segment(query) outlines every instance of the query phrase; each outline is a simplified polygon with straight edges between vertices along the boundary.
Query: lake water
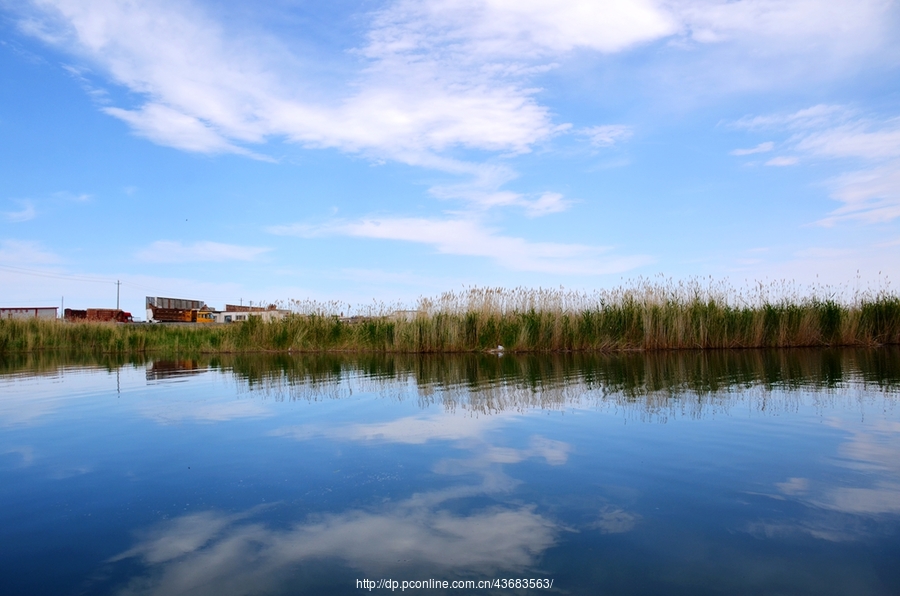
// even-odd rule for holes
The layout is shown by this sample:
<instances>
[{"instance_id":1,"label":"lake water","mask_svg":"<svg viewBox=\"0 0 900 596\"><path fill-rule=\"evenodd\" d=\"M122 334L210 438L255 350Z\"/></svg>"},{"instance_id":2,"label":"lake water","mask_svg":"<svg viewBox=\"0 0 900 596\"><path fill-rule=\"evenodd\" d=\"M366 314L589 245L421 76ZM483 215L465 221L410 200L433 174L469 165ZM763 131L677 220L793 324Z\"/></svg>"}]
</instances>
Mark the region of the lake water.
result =
<instances>
[{"instance_id":1,"label":"lake water","mask_svg":"<svg viewBox=\"0 0 900 596\"><path fill-rule=\"evenodd\" d=\"M900 350L848 350L746 351L650 355L273 357L121 362L47 357L0 361L0 591L9 595L128 594L166 595L383 594L424 581L429 588L407 588L403 594L723 594L900 595Z\"/></svg>"}]
</instances>

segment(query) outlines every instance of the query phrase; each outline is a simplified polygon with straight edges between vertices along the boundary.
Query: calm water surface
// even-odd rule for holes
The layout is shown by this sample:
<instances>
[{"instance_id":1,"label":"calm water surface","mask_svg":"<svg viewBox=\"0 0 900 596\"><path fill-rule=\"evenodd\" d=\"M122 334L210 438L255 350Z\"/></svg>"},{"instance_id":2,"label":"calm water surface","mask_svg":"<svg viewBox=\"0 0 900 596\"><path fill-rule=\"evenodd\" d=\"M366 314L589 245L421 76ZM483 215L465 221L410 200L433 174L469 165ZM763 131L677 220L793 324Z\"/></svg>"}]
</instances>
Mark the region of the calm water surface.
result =
<instances>
[{"instance_id":1,"label":"calm water surface","mask_svg":"<svg viewBox=\"0 0 900 596\"><path fill-rule=\"evenodd\" d=\"M865 351L798 351L609 356L323 357L246 357L168 361L92 361L54 357L0 360L0 583L4 594L272 595L389 593L386 588L359 589L361 581L541 579L547 589L412 589L408 594L811 594L900 595L900 351Z\"/></svg>"}]
</instances>

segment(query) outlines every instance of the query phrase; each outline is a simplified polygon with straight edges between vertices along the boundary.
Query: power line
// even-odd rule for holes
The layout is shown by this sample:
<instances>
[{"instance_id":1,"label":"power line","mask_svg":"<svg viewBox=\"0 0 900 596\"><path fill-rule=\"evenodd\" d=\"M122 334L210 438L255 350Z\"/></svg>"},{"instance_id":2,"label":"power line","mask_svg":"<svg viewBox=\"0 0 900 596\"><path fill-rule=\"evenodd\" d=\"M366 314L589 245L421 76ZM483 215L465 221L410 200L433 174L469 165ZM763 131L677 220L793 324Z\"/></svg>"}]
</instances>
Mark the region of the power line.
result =
<instances>
[{"instance_id":1,"label":"power line","mask_svg":"<svg viewBox=\"0 0 900 596\"><path fill-rule=\"evenodd\" d=\"M30 308L34 308L34 307L25 305L23 306L24 303L37 303L52 304L58 301L60 297L52 297L54 298L47 299L25 298L16 302L0 302L0 307L9 308L15 307Z\"/></svg>"},{"instance_id":2,"label":"power line","mask_svg":"<svg viewBox=\"0 0 900 596\"><path fill-rule=\"evenodd\" d=\"M123 285L138 289L144 290L152 294L159 295L164 295L171 292L163 291L128 281L124 281L108 279L107 280L74 275L70 275L58 273L53 273L25 268L6 265L0 265L0 270L5 270L10 272L41 277L84 282L104 284L113 284L117 285L117 300L118 298L118 287Z\"/></svg>"},{"instance_id":3,"label":"power line","mask_svg":"<svg viewBox=\"0 0 900 596\"><path fill-rule=\"evenodd\" d=\"M0 265L0 270L5 270L16 273L49 278L77 281L95 283L125 285L144 290L154 293L158 293L157 290L128 281L115 281L111 279L106 280L66 274L54 273L6 265Z\"/></svg>"},{"instance_id":4,"label":"power line","mask_svg":"<svg viewBox=\"0 0 900 596\"><path fill-rule=\"evenodd\" d=\"M115 283L113 280L103 280L71 275L50 273L18 267L4 265L0 265L0 269L18 273L36 276L86 282L110 284Z\"/></svg>"}]
</instances>

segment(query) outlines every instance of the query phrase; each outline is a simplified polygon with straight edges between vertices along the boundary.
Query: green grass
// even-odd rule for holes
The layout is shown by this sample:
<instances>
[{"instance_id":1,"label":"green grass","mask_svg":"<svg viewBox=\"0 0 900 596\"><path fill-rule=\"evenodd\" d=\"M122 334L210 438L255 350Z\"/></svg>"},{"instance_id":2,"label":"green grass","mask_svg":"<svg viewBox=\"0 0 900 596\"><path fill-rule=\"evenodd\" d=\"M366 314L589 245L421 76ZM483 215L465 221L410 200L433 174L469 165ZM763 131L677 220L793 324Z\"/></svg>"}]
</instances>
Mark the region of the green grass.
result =
<instances>
[{"instance_id":1,"label":"green grass","mask_svg":"<svg viewBox=\"0 0 900 596\"><path fill-rule=\"evenodd\" d=\"M417 308L399 317L391 314L397 309L381 305L356 310L354 317L345 317L342 305L292 302L294 313L283 320L265 323L258 318L230 325L130 325L0 320L0 353L10 354L54 350L110 354L179 353L304 352L337 351L403 353L480 352L502 345L507 352L603 351L788 347L859 346L870 347L900 343L900 297L886 291L861 293L846 301L837 300L836 293L822 288L803 294L788 286L760 287L748 296L721 284L639 282L626 288L592 293L545 290L476 288L419 301Z\"/></svg>"}]
</instances>

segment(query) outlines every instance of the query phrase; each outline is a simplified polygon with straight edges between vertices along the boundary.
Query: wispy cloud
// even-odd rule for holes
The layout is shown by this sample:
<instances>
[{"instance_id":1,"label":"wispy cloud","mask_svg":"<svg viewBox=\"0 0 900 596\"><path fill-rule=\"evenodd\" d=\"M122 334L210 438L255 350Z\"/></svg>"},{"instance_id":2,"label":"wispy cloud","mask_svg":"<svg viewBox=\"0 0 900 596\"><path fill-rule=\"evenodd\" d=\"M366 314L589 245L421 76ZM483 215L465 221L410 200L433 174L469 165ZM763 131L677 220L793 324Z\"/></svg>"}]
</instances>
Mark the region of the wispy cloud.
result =
<instances>
[{"instance_id":1,"label":"wispy cloud","mask_svg":"<svg viewBox=\"0 0 900 596\"><path fill-rule=\"evenodd\" d=\"M233 245L207 241L196 242L192 244L185 244L174 241L157 241L137 253L136 257L142 261L162 263L218 262L229 261L253 261L263 254L271 250L270 248Z\"/></svg>"},{"instance_id":2,"label":"wispy cloud","mask_svg":"<svg viewBox=\"0 0 900 596\"><path fill-rule=\"evenodd\" d=\"M805 130L833 126L837 123L844 122L852 118L856 115L854 111L845 106L838 105L819 104L791 113L770 114L753 116L746 116L733 123L734 127L750 130Z\"/></svg>"},{"instance_id":3,"label":"wispy cloud","mask_svg":"<svg viewBox=\"0 0 900 596\"><path fill-rule=\"evenodd\" d=\"M132 110L113 107L103 108L104 112L129 124L137 134L157 143L171 146L188 151L207 153L225 152L243 154L249 154L249 151L235 145L198 118L164 105L151 103Z\"/></svg>"},{"instance_id":4,"label":"wispy cloud","mask_svg":"<svg viewBox=\"0 0 900 596\"><path fill-rule=\"evenodd\" d=\"M588 137L592 145L599 147L610 147L628 139L633 136L633 131L632 127L624 125L600 125L581 130L580 133Z\"/></svg>"},{"instance_id":5,"label":"wispy cloud","mask_svg":"<svg viewBox=\"0 0 900 596\"><path fill-rule=\"evenodd\" d=\"M559 130L548 109L537 101L530 78L576 48L615 54L661 38L680 38L707 45L752 38L782 55L788 46L808 50L812 41L852 55L890 38L883 14L889 9L881 0L835 0L826 8L814 0L729 2L714 0L680 0L663 5L647 0L574 1L561 4L547 0L520 2L474 0L461 4L439 0L390 2L371 15L370 27L353 54L364 60L342 85L328 86L297 65L303 62L275 37L250 34L238 24L220 22L193 3L162 0L151 6L109 0L87 3L70 0L43 0L21 14L20 25L27 32L90 60L100 71L144 99L137 107L105 106L103 111L128 123L141 136L188 151L252 153L246 147L276 137L314 147L334 147L347 151L371 151L400 161L411 152L438 151L457 146L493 151L522 152ZM627 128L615 125L592 128L597 143L610 144L628 134Z\"/></svg>"},{"instance_id":6,"label":"wispy cloud","mask_svg":"<svg viewBox=\"0 0 900 596\"><path fill-rule=\"evenodd\" d=\"M92 199L92 195L87 193L76 193L65 191L55 192L53 196L66 200L79 203L84 203L89 201Z\"/></svg>"},{"instance_id":7,"label":"wispy cloud","mask_svg":"<svg viewBox=\"0 0 900 596\"><path fill-rule=\"evenodd\" d=\"M851 122L822 130L816 130L797 136L797 150L821 157L834 158L853 158L874 161L896 158L900 158L900 118L894 118L882 121L860 118Z\"/></svg>"},{"instance_id":8,"label":"wispy cloud","mask_svg":"<svg viewBox=\"0 0 900 596\"><path fill-rule=\"evenodd\" d=\"M831 226L843 220L850 219L862 221L866 223L878 223L892 221L900 217L900 160L893 160L880 167L847 173L832 179L830 183L834 189L832 197L844 204L826 217L819 221L822 225Z\"/></svg>"},{"instance_id":9,"label":"wispy cloud","mask_svg":"<svg viewBox=\"0 0 900 596\"><path fill-rule=\"evenodd\" d=\"M670 5L688 31L691 38L701 43L718 43L750 37L777 40L780 47L769 50L798 49L812 44L821 48L830 46L831 51L847 54L857 54L885 41L884 37L890 34L887 24L878 22L891 10L890 3L878 0L864 0L856 2L848 0L835 0L824 6L816 0L747 0L739 2L712 0L677 0ZM854 39L854 33L869 31L869 39Z\"/></svg>"},{"instance_id":10,"label":"wispy cloud","mask_svg":"<svg viewBox=\"0 0 900 596\"><path fill-rule=\"evenodd\" d=\"M20 206L20 210L3 212L3 215L6 220L12 222L22 222L31 220L36 217L36 210L33 201L26 199L14 201Z\"/></svg>"},{"instance_id":11,"label":"wispy cloud","mask_svg":"<svg viewBox=\"0 0 900 596\"><path fill-rule=\"evenodd\" d=\"M742 156L763 153L772 151L775 145L774 142L763 142L754 147L745 149L736 149L731 151L730 154L736 156Z\"/></svg>"},{"instance_id":12,"label":"wispy cloud","mask_svg":"<svg viewBox=\"0 0 900 596\"><path fill-rule=\"evenodd\" d=\"M13 265L20 264L50 264L59 262L59 257L55 254L45 249L40 243L32 241L10 240L0 240L0 262Z\"/></svg>"},{"instance_id":13,"label":"wispy cloud","mask_svg":"<svg viewBox=\"0 0 900 596\"><path fill-rule=\"evenodd\" d=\"M335 147L349 152L369 150L402 161L409 152L440 151L452 145L504 151L525 151L533 143L554 133L548 110L534 102L532 90L518 83L516 74L488 68L472 44L448 48L449 38L424 35L432 24L411 5L396 4L379 13L359 53L367 62L355 76L354 92L322 101L323 89L318 82L297 73L296 58L283 48L271 52L274 39L251 39L245 31L230 29L190 3L161 2L152 7L111 1L90 3L61 0L40 3L40 11L30 15L22 27L45 40L90 57L115 81L146 99L136 107L105 106L103 111L128 123L137 133L159 143L197 152L247 152L246 144L259 144L274 136L312 147Z\"/></svg>"},{"instance_id":14,"label":"wispy cloud","mask_svg":"<svg viewBox=\"0 0 900 596\"><path fill-rule=\"evenodd\" d=\"M571 201L565 200L562 194L549 192L543 194L537 199L533 201L525 203L525 212L528 217L538 217L549 214L561 212L567 210L571 205Z\"/></svg>"},{"instance_id":15,"label":"wispy cloud","mask_svg":"<svg viewBox=\"0 0 900 596\"><path fill-rule=\"evenodd\" d=\"M842 221L855 220L870 223L888 222L900 217L900 117L878 118L846 106L820 104L791 113L747 117L736 122L734 126L751 130L783 131L788 135L784 143L796 155L775 157L764 163L770 166L792 166L804 161L835 161L843 164L845 172L826 181L832 189L832 198L844 204L817 222L823 226L832 226Z\"/></svg>"},{"instance_id":16,"label":"wispy cloud","mask_svg":"<svg viewBox=\"0 0 900 596\"><path fill-rule=\"evenodd\" d=\"M766 166L784 167L788 166L792 166L798 164L799 160L797 157L791 156L780 156L767 160L765 163Z\"/></svg>"},{"instance_id":17,"label":"wispy cloud","mask_svg":"<svg viewBox=\"0 0 900 596\"><path fill-rule=\"evenodd\" d=\"M567 210L572 204L559 193L546 192L535 198L525 194L503 189L503 185L517 178L517 173L507 166L487 163L477 164L433 157L425 163L442 162L436 167L455 174L468 175L468 180L460 183L435 185L428 190L431 195L442 200L456 200L465 202L470 209L483 210L506 207L522 209L528 217L538 217Z\"/></svg>"},{"instance_id":18,"label":"wispy cloud","mask_svg":"<svg viewBox=\"0 0 900 596\"><path fill-rule=\"evenodd\" d=\"M490 258L502 266L514 270L576 275L596 275L622 272L653 262L650 257L640 255L630 256L612 256L610 248L587 245L528 241L522 238L502 235L473 219L454 218L446 219L411 218L385 218L364 219L347 222L333 222L316 226L301 224L270 227L269 231L274 234L310 237L332 235L411 242L432 246L438 253L445 254Z\"/></svg>"},{"instance_id":19,"label":"wispy cloud","mask_svg":"<svg viewBox=\"0 0 900 596\"><path fill-rule=\"evenodd\" d=\"M546 1L518 2L479 0L463 4L443 1L419 2L405 0L391 4L380 16L373 33L373 47L378 49L413 40L418 44L443 45L451 43L469 56L512 57L516 59L561 54L577 48L584 48L607 53L618 52L677 32L678 24L667 12L660 10L654 2L643 0L594 2L587 0L576 0L562 4Z\"/></svg>"},{"instance_id":20,"label":"wispy cloud","mask_svg":"<svg viewBox=\"0 0 900 596\"><path fill-rule=\"evenodd\" d=\"M839 63L877 51L882 59L894 37L886 15L894 8L882 0L834 0L825 7L819 1L728 0L622 0L554 2L550 0L389 1L365 16L365 30L343 48L326 48L343 67L327 77L316 73L289 38L222 18L197 2L164 0L150 4L114 1L36 0L17 9L21 30L69 53L77 63L66 67L100 98L101 111L126 123L135 134L157 143L196 153L232 153L264 160L269 141L285 141L309 148L328 148L450 173L466 182L433 186L432 196L462 202L473 209L516 208L532 218L565 210L572 204L550 188L517 193L503 187L517 176L511 167L486 163L485 151L500 159L528 152L570 128L543 101L535 77L581 51L603 54L623 53L645 44L667 40L666 56L699 49L725 48L731 66L734 56L770 55L770 63L736 76L758 80L771 79L771 61L802 54ZM530 257L497 259L514 268L544 271L555 259L545 255L562 250L588 255L596 248L524 243ZM624 142L634 133L629 125L613 124L581 129L596 147L609 147ZM520 240L481 232L478 239L507 255ZM580 270L621 271L632 267L634 261L583 261ZM115 102L97 86L104 79L129 91L132 103ZM792 116L797 124L828 116L829 106L818 106ZM191 252L210 255L206 260L238 259L237 253L211 249ZM155 247L154 254L182 254L178 246ZM791 157L775 157L769 165L787 165ZM439 251L463 250L438 241ZM772 125L757 119L747 126ZM160 259L142 250L141 258Z\"/></svg>"}]
</instances>

